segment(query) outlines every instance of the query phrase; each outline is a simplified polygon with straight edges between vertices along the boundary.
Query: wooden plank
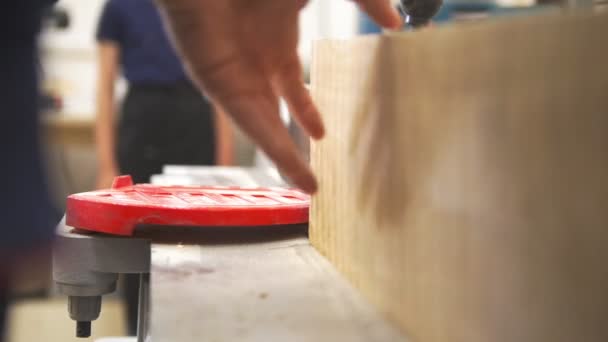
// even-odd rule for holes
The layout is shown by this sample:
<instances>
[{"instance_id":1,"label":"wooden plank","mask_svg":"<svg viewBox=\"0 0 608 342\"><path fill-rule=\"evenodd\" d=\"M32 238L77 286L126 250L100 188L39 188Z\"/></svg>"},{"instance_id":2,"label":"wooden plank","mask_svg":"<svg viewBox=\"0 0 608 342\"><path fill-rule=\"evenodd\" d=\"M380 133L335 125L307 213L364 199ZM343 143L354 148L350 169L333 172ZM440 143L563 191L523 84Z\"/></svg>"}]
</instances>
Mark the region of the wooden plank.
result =
<instances>
[{"instance_id":1,"label":"wooden plank","mask_svg":"<svg viewBox=\"0 0 608 342\"><path fill-rule=\"evenodd\" d=\"M469 342L608 341L608 70L607 15L583 12L567 15L536 16L342 41L324 41L316 45L312 71L312 92L327 124L327 138L312 146L312 163L320 181L320 192L313 200L310 232L312 244L331 260L381 311L397 322L415 342Z\"/></svg>"}]
</instances>

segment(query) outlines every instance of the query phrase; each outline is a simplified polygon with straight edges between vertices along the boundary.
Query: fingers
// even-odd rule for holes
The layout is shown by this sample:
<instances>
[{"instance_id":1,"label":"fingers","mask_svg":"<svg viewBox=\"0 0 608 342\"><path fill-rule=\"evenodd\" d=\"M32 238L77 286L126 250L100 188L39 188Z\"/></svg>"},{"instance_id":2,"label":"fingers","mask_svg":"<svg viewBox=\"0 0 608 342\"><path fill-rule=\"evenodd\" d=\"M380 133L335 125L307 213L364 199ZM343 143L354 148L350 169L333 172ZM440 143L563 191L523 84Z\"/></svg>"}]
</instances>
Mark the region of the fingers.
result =
<instances>
[{"instance_id":1,"label":"fingers","mask_svg":"<svg viewBox=\"0 0 608 342\"><path fill-rule=\"evenodd\" d=\"M311 194L317 191L317 184L313 174L306 162L301 157L296 146L279 116L278 99L266 80L267 87L258 88L256 92L242 94L226 99L218 98L221 104L245 133L266 152L284 174L299 188Z\"/></svg>"},{"instance_id":2,"label":"fingers","mask_svg":"<svg viewBox=\"0 0 608 342\"><path fill-rule=\"evenodd\" d=\"M385 27L394 29L399 28L402 24L401 18L396 9L392 7L389 0L354 0L371 18L379 24Z\"/></svg>"},{"instance_id":3,"label":"fingers","mask_svg":"<svg viewBox=\"0 0 608 342\"><path fill-rule=\"evenodd\" d=\"M321 139L324 134L324 128L320 114L313 101L308 90L304 86L302 78L302 68L299 60L296 55L291 60L281 72L277 76L275 80L275 86L280 94L283 96L287 103L291 114L308 134L315 139Z\"/></svg>"},{"instance_id":4,"label":"fingers","mask_svg":"<svg viewBox=\"0 0 608 342\"><path fill-rule=\"evenodd\" d=\"M241 60L229 58L211 70L209 68L203 69L197 69L195 64L190 68L203 85L209 96L217 102L233 119L236 124L274 161L277 166L296 186L309 193L314 193L318 187L312 172L307 164L302 158L290 136L287 129L280 118L278 106L278 98L271 86L266 74L255 68L251 67Z\"/></svg>"}]
</instances>

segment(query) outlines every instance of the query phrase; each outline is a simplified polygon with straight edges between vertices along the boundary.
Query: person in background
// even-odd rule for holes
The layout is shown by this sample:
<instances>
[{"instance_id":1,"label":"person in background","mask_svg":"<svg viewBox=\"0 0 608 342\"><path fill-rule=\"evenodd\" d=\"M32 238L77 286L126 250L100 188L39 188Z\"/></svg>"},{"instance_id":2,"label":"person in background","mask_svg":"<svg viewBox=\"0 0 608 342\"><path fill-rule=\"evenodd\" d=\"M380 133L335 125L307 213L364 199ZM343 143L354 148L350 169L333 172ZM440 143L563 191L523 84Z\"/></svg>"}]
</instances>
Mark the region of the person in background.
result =
<instances>
[{"instance_id":1,"label":"person in background","mask_svg":"<svg viewBox=\"0 0 608 342\"><path fill-rule=\"evenodd\" d=\"M100 165L97 188L109 187L114 177L119 174L130 174L136 183L149 182L151 175L162 173L162 166L169 164L196 165L229 165L232 161L232 135L227 118L200 93L189 79L169 41L161 21L160 15L152 0L108 0L102 10L96 35L98 46L98 79L96 135L97 139L97 152ZM135 336L137 323L138 275L127 275L124 281L127 307L128 331ZM119 72L126 78L129 86L120 110L121 114L117 131L115 127L115 101L114 94Z\"/></svg>"},{"instance_id":2,"label":"person in background","mask_svg":"<svg viewBox=\"0 0 608 342\"><path fill-rule=\"evenodd\" d=\"M156 0L164 13L180 51L197 86L223 107L234 120L303 190L313 193L318 188L313 174L298 153L278 115L277 95L287 97L291 111L314 138L322 138L323 127L315 106L303 86L300 64L296 55L298 20L298 13L307 1L263 0ZM11 2L0 11L0 41L2 48L0 55L0 126L0 155L4 157L0 178L5 181L0 203L0 215L3 219L0 242L0 340L3 340L7 290L14 260L40 246L48 246L53 236L53 226L40 155L37 108L38 86L36 71L36 43L42 12L53 0L22 0ZM388 0L353 0L383 27L396 28L401 25L401 19Z\"/></svg>"},{"instance_id":3,"label":"person in background","mask_svg":"<svg viewBox=\"0 0 608 342\"><path fill-rule=\"evenodd\" d=\"M149 182L151 175L161 173L163 165L170 164L205 165L229 165L232 161L232 136L227 118L200 93L189 79L171 45L162 25L161 18L152 0L107 0L100 17L96 37L98 44L98 64L97 123L96 127L97 149L100 166L97 185L101 188L110 186L113 178L119 174L130 174L136 183ZM115 86L120 71L128 83L128 91L120 109L121 115L117 131L115 127Z\"/></svg>"}]
</instances>

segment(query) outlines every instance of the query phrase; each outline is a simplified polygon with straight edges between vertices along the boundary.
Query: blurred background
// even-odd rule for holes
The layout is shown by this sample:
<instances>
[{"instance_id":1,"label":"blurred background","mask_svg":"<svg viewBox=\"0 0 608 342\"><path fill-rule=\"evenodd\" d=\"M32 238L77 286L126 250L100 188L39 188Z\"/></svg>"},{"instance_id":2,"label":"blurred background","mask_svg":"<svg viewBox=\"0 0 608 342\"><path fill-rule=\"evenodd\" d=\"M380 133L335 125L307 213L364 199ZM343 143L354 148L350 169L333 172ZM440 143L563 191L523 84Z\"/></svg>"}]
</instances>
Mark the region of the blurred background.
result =
<instances>
[{"instance_id":1,"label":"blurred background","mask_svg":"<svg viewBox=\"0 0 608 342\"><path fill-rule=\"evenodd\" d=\"M97 57L95 34L99 17L106 0L60 0L52 11L48 13L43 34L40 41L43 96L41 100L45 156L47 163L54 204L59 216L63 212L65 199L68 194L95 189L98 166L95 150L95 136ZM28 272L28 277L18 277L14 293L14 303L9 316L9 330L8 341L18 342L38 340L42 337L47 341L73 341L73 323L66 313L66 297L56 295L52 287L50 272L50 254L42 253L29 262L30 266L22 268ZM379 32L378 28L367 18L359 13L351 1L312 0L303 12L301 23L299 52L307 71L309 67L313 41L323 38L347 38L358 34ZM599 8L604 7L607 1L541 0L446 0L444 6L435 19L437 25L449 24L462 21L486 20L494 16L511 15L526 15L542 11L556 10L595 2ZM123 304L117 295L114 300L105 300L101 318L96 323L95 336L118 336L126 334L125 316ZM255 158L255 148L238 130L233 138L234 165L241 166L253 165ZM126 81L120 80L116 89L116 99L120 100L126 92ZM36 271L32 278L32 270Z\"/></svg>"},{"instance_id":2,"label":"blurred background","mask_svg":"<svg viewBox=\"0 0 608 342\"><path fill-rule=\"evenodd\" d=\"M54 205L59 216L63 213L66 195L95 189L99 163L97 159L95 137L98 60L96 33L101 13L107 0L59 0L53 10L48 13L40 40L42 97L41 101L45 156ZM52 287L50 253L43 252L22 264L23 275L17 277L9 320L8 341L20 342L37 340L44 336L45 341L74 341L73 324L66 312L66 297L58 295ZM301 22L301 41L299 52L308 70L313 40L324 37L351 37L357 32L358 22L357 11L352 2L313 0L304 11ZM93 337L126 335L126 315L120 294L104 301L104 310L96 325ZM248 166L253 164L255 159L255 147L239 132L235 130L233 148L235 166ZM127 83L121 76L116 87L116 102L120 102L127 92Z\"/></svg>"},{"instance_id":3,"label":"blurred background","mask_svg":"<svg viewBox=\"0 0 608 342\"><path fill-rule=\"evenodd\" d=\"M48 158L56 205L60 210L67 194L91 189L95 185L96 171L94 128L97 67L97 57L95 36L99 15L106 0L92 0L84 2L77 0L60 0L57 5L54 13L48 21L41 42L44 92L48 95L48 105L43 116L43 124L46 129ZM310 3L303 13L301 24L301 41L299 53L308 68L313 40L325 37L348 37L354 35L357 29L357 12L353 4L343 1L323 1L317 0ZM254 154L253 146L240 134L236 134L235 161L236 165L249 165L253 162ZM120 80L116 89L118 101L124 96L126 89L125 80Z\"/></svg>"}]
</instances>

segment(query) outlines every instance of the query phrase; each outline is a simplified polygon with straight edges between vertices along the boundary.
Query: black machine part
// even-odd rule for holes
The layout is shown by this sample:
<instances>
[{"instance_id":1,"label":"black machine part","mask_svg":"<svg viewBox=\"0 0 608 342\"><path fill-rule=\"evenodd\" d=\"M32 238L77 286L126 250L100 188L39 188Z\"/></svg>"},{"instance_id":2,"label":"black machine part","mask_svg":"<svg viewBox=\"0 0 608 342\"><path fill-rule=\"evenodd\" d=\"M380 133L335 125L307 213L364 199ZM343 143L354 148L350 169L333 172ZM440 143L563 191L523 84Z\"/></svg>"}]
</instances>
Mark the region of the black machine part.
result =
<instances>
[{"instance_id":1,"label":"black machine part","mask_svg":"<svg viewBox=\"0 0 608 342\"><path fill-rule=\"evenodd\" d=\"M439 10L443 4L443 0L401 0L400 2L399 9L404 18L406 25L415 28L427 25L431 19Z\"/></svg>"}]
</instances>

